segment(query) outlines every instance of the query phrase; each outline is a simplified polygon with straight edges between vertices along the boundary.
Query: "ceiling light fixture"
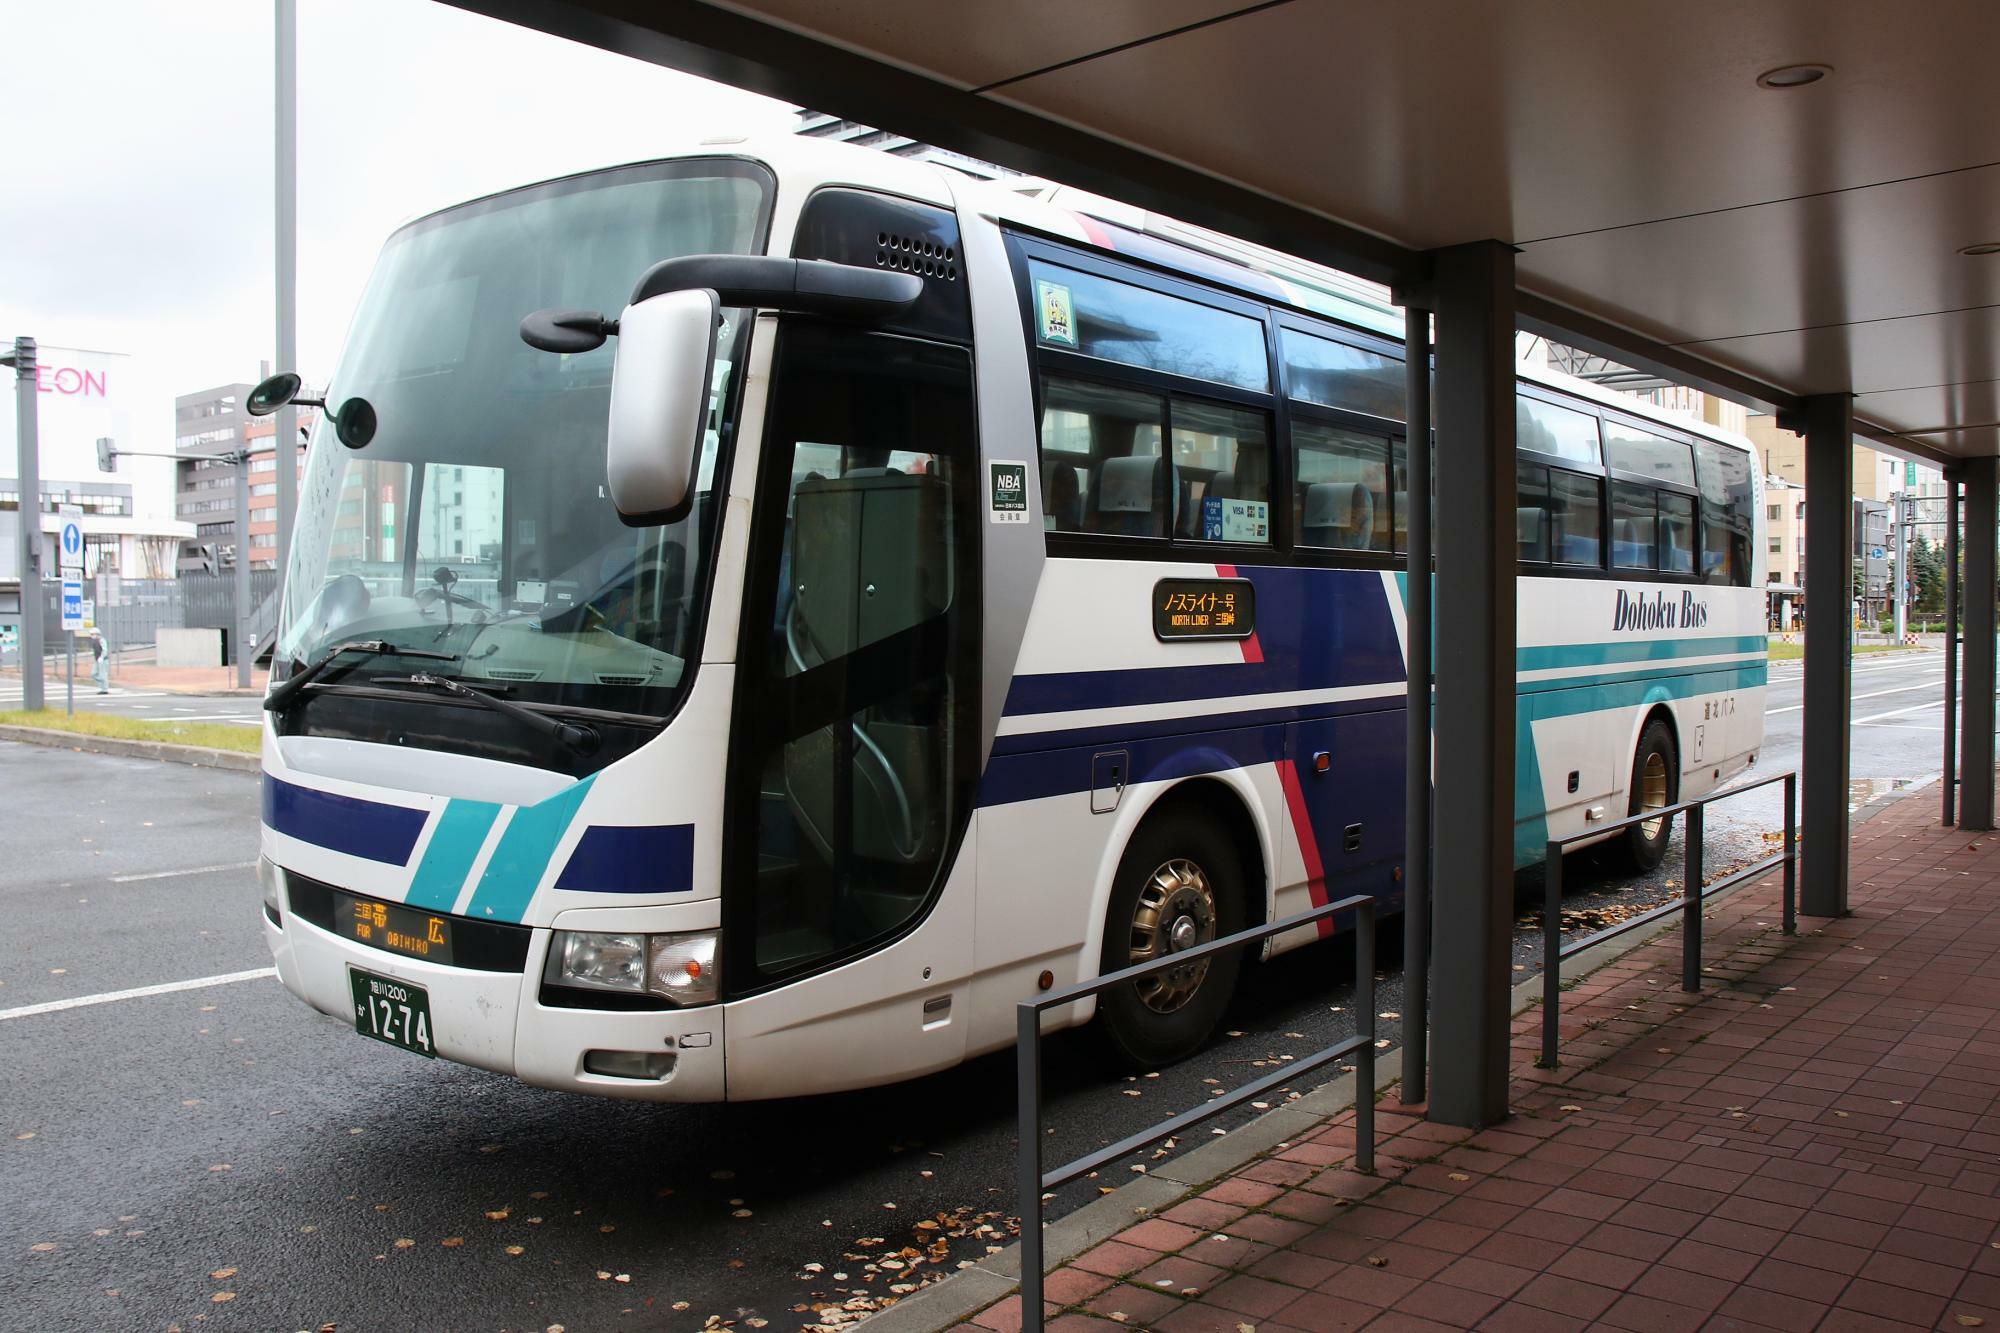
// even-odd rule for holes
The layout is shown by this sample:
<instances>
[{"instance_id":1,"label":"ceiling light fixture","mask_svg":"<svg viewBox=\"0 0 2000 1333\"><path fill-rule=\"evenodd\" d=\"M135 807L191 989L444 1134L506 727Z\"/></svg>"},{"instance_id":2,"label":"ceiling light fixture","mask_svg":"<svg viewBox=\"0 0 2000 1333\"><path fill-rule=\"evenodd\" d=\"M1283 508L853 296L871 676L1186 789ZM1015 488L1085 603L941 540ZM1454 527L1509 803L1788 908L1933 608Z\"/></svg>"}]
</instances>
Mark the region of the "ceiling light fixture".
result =
<instances>
[{"instance_id":1,"label":"ceiling light fixture","mask_svg":"<svg viewBox=\"0 0 2000 1333\"><path fill-rule=\"evenodd\" d=\"M1819 82L1832 72L1832 67L1823 64L1805 63L1783 66L1769 70L1757 76L1756 82L1760 87L1777 90L1797 88Z\"/></svg>"},{"instance_id":2,"label":"ceiling light fixture","mask_svg":"<svg viewBox=\"0 0 2000 1333\"><path fill-rule=\"evenodd\" d=\"M1957 253L1963 256L1976 257L2000 254L2000 242L1988 242L1969 245L1960 248Z\"/></svg>"}]
</instances>

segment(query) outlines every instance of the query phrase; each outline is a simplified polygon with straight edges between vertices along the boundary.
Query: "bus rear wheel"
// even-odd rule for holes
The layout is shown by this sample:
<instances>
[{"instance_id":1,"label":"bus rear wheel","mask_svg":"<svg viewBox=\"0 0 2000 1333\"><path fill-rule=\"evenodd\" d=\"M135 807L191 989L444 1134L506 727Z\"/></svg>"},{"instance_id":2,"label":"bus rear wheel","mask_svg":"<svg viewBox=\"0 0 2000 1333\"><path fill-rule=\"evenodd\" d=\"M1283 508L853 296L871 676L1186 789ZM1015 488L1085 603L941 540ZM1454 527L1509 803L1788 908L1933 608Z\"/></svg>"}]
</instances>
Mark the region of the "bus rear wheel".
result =
<instances>
[{"instance_id":1,"label":"bus rear wheel","mask_svg":"<svg viewBox=\"0 0 2000 1333\"><path fill-rule=\"evenodd\" d=\"M1152 818L1140 829L1128 847L1114 883L1101 958L1101 974L1152 961L1199 946L1243 928L1243 873L1238 849L1214 825L1196 817ZM1102 1032L1119 1059L1133 1067L1147 1069L1179 1061L1202 1047L1221 1020L1241 971L1241 952L1231 951L1157 973L1104 993L1099 1002Z\"/></svg>"},{"instance_id":2,"label":"bus rear wheel","mask_svg":"<svg viewBox=\"0 0 2000 1333\"><path fill-rule=\"evenodd\" d=\"M1643 730L1635 753L1627 814L1637 815L1676 803L1678 796L1678 754L1670 726L1656 717ZM1644 873L1657 867L1666 854L1671 831L1671 815L1646 820L1625 830L1621 837L1622 853L1633 870Z\"/></svg>"}]
</instances>

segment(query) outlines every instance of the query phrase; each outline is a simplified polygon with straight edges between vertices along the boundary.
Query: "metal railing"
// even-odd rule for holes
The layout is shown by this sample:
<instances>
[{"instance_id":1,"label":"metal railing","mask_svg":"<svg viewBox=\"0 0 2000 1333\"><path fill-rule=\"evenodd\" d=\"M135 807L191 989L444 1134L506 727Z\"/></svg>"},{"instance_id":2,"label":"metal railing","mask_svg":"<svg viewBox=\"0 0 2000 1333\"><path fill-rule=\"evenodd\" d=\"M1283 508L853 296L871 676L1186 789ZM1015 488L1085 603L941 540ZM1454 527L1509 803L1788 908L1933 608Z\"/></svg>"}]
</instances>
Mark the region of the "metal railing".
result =
<instances>
[{"instance_id":1,"label":"metal railing","mask_svg":"<svg viewBox=\"0 0 2000 1333\"><path fill-rule=\"evenodd\" d=\"M1612 938L1676 913L1682 913L1682 990L1699 992L1702 969L1702 905L1705 898L1783 866L1783 933L1796 934L1797 773L1787 772L1717 793L1642 812L1596 828L1547 843L1545 857L1542 1034L1539 1067L1552 1068L1558 1064L1561 961ZM1686 814L1684 884L1681 900L1661 905L1566 945L1561 937L1562 854L1569 845L1595 840L1642 823ZM1784 783L1784 830L1781 851L1736 870L1711 885L1704 885L1703 852L1704 809L1707 805L1779 783Z\"/></svg>"},{"instance_id":2,"label":"metal railing","mask_svg":"<svg viewBox=\"0 0 2000 1333\"><path fill-rule=\"evenodd\" d=\"M1374 966L1375 902L1371 896L1354 896L1264 925L1246 929L1205 944L1052 991L1017 1005L1018 1179L1021 1232L1021 1308L1023 1333L1040 1333L1043 1328L1043 1244L1041 1215L1043 1193L1242 1104L1351 1054L1356 1058L1355 1124L1357 1169L1366 1173L1374 1170L1375 1012ZM1042 1164L1041 1013L1135 980L1328 919L1350 909L1354 914L1356 1034L1343 1042L1285 1064L1283 1068L1142 1131L1045 1172Z\"/></svg>"}]
</instances>

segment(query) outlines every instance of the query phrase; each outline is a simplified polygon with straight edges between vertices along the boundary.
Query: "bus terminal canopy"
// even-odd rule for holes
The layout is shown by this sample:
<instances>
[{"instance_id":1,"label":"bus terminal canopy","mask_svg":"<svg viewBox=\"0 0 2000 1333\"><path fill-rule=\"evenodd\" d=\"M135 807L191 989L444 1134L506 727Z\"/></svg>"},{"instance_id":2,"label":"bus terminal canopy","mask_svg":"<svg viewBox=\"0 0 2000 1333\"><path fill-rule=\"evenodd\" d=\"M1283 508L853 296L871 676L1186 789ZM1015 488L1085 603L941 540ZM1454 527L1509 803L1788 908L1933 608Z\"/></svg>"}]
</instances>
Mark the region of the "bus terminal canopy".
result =
<instances>
[{"instance_id":1,"label":"bus terminal canopy","mask_svg":"<svg viewBox=\"0 0 2000 1333\"><path fill-rule=\"evenodd\" d=\"M1382 5L1286 0L1247 5L1219 0L986 0L942 6L915 0L742 0L725 8L692 0L455 0L464 7L758 91L1130 201L1402 287L1423 282L1425 251L1489 239L1513 245L1521 325L1764 408L1795 413L1804 395L1852 393L1856 431L1898 452L1939 461L2000 453L2000 257L1962 252L2000 241L2000 90L1988 67L2000 43L2000 8L1981 0L1938 0L1915 9L1868 0L1491 4L1483 0L1430 0Z\"/></svg>"},{"instance_id":2,"label":"bus terminal canopy","mask_svg":"<svg viewBox=\"0 0 2000 1333\"><path fill-rule=\"evenodd\" d=\"M1410 626L1436 625L1430 691L1413 671L1407 725L1451 759L1407 794L1406 855L1413 883L1432 882L1437 973L1428 1115L1457 1125L1489 1125L1507 1114L1516 734L1515 332L1523 329L1775 414L1806 438L1806 605L1845 608L1851 595L1853 437L1945 465L1952 493L1965 486L1965 667L1958 819L1967 830L1994 827L1995 563L2000 465L2000 89L1986 68L2000 44L2000 7L1987 0L1936 0L1914 8L1867 0L1427 1L1375 5L1338 0L970 0L734 0L451 0L462 7L735 85L1093 192L1392 285L1401 303L1433 312L1406 330L1405 365L1434 358L1434 377L1408 376L1409 429L1435 419L1435 580L1409 580ZM1805 626L1800 901L1808 916L1848 912L1851 658L1844 616L1813 613ZM1428 489L1426 451L1410 450L1411 488Z\"/></svg>"}]
</instances>

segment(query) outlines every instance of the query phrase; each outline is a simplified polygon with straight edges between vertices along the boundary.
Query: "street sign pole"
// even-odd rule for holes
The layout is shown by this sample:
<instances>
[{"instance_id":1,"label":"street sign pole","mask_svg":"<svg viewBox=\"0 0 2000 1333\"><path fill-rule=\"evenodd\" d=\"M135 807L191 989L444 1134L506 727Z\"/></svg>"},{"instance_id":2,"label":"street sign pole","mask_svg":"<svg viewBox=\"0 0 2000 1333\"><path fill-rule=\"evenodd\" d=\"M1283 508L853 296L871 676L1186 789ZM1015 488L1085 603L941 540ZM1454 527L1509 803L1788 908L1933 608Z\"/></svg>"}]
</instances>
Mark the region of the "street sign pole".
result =
<instances>
[{"instance_id":1,"label":"street sign pole","mask_svg":"<svg viewBox=\"0 0 2000 1333\"><path fill-rule=\"evenodd\" d=\"M80 507L66 503L61 510L62 519L58 547L61 588L61 621L67 644L66 714L74 716L74 683L76 654L75 631L82 626L82 581L84 570L84 542L80 522Z\"/></svg>"}]
</instances>

